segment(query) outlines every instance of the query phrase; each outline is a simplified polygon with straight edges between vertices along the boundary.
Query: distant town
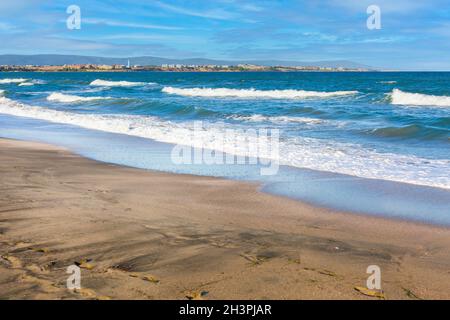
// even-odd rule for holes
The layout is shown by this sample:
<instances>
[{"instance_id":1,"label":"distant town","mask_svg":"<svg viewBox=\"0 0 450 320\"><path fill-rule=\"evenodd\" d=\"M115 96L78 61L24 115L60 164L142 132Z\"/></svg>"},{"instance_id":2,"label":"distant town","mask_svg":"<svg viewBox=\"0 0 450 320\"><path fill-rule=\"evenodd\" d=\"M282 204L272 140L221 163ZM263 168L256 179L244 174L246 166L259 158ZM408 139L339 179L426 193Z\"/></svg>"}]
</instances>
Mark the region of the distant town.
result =
<instances>
[{"instance_id":1,"label":"distant town","mask_svg":"<svg viewBox=\"0 0 450 320\"><path fill-rule=\"evenodd\" d=\"M0 65L0 71L42 72L103 72L107 71L112 72L152 71L181 72L265 72L269 71L276 72L293 72L306 71L339 72L354 71L361 72L370 71L370 69L360 68L329 67L309 66L265 66L248 64L226 65L201 65L167 64L142 66L140 65L131 65L128 61L128 65L121 65L117 64L109 65L85 64L53 65Z\"/></svg>"}]
</instances>

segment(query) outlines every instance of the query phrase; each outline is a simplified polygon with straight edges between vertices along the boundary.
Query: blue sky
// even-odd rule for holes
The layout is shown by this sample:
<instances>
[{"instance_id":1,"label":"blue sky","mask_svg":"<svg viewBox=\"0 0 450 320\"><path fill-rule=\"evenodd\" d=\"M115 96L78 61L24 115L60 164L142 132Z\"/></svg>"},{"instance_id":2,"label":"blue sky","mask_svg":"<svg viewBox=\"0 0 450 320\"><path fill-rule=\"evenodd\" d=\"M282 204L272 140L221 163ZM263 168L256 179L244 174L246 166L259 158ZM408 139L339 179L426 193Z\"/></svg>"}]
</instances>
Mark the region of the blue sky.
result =
<instances>
[{"instance_id":1,"label":"blue sky","mask_svg":"<svg viewBox=\"0 0 450 320\"><path fill-rule=\"evenodd\" d=\"M349 60L381 68L419 70L450 70L450 4L448 0L320 0L304 1L228 0L186 1L84 0L56 1L46 0L1 0L0 7L0 53L31 54L48 53L117 56L122 57L148 55L175 58L185 58L200 57L236 60L241 59L271 59L301 61L336 60ZM366 26L367 15L366 10L370 4L377 4L381 10L381 30L369 30ZM81 30L68 30L66 26L67 7L73 4L81 8Z\"/></svg>"}]
</instances>

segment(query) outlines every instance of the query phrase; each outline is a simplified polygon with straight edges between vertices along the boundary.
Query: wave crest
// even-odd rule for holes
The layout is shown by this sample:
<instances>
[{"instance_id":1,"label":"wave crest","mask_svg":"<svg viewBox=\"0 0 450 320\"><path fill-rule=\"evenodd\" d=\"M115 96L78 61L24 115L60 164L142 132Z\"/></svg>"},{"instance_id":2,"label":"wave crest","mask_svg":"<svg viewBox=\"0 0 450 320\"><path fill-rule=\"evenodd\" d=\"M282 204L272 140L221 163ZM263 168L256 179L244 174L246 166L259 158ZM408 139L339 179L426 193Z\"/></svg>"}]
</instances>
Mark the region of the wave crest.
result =
<instances>
[{"instance_id":1,"label":"wave crest","mask_svg":"<svg viewBox=\"0 0 450 320\"><path fill-rule=\"evenodd\" d=\"M20 83L25 82L29 79L19 78L15 78L13 79L8 78L4 79L0 79L0 84L5 84Z\"/></svg>"},{"instance_id":2,"label":"wave crest","mask_svg":"<svg viewBox=\"0 0 450 320\"><path fill-rule=\"evenodd\" d=\"M28 81L19 83L18 86L32 86L36 84L46 84L46 82L42 80L34 79L32 81Z\"/></svg>"},{"instance_id":3,"label":"wave crest","mask_svg":"<svg viewBox=\"0 0 450 320\"><path fill-rule=\"evenodd\" d=\"M394 89L390 95L391 103L395 105L432 106L444 106L442 107L450 106L450 96L443 96L429 95L417 93L411 93L402 91L398 89Z\"/></svg>"},{"instance_id":4,"label":"wave crest","mask_svg":"<svg viewBox=\"0 0 450 320\"><path fill-rule=\"evenodd\" d=\"M415 124L399 127L386 127L374 129L370 133L376 136L387 138L410 139L422 139L424 140L440 138L447 140L449 130Z\"/></svg>"},{"instance_id":5,"label":"wave crest","mask_svg":"<svg viewBox=\"0 0 450 320\"><path fill-rule=\"evenodd\" d=\"M82 102L93 101L98 100L113 99L110 97L85 97L73 95L68 95L60 93L51 93L47 98L48 101L53 101L65 103Z\"/></svg>"},{"instance_id":6,"label":"wave crest","mask_svg":"<svg viewBox=\"0 0 450 320\"><path fill-rule=\"evenodd\" d=\"M124 87L143 86L149 84L154 84L152 83L139 82L119 81L110 81L98 79L96 79L90 83L91 86L95 86L112 87Z\"/></svg>"},{"instance_id":7,"label":"wave crest","mask_svg":"<svg viewBox=\"0 0 450 320\"><path fill-rule=\"evenodd\" d=\"M184 96L199 97L226 97L249 98L261 98L284 99L291 99L312 98L316 97L320 98L336 96L351 95L358 93L358 91L345 91L323 92L315 91L293 90L267 90L245 89L214 88L186 88L164 87L161 91L165 93Z\"/></svg>"}]
</instances>

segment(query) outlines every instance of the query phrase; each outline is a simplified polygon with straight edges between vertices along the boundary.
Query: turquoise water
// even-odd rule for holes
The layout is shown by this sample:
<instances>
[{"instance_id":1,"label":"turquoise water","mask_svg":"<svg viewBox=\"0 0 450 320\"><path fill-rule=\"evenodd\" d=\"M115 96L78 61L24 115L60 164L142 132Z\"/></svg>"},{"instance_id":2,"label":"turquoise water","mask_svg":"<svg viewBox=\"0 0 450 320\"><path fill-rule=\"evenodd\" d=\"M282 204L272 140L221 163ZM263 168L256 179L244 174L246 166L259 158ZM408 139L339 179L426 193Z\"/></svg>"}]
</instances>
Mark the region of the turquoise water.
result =
<instances>
[{"instance_id":1,"label":"turquoise water","mask_svg":"<svg viewBox=\"0 0 450 320\"><path fill-rule=\"evenodd\" d=\"M331 207L444 223L450 222L449 198L450 180L450 73L377 72L371 73L143 73L0 73L0 93L1 135L19 138L35 138L68 146L83 154L106 161L146 168L177 172L214 175L249 180L264 180L266 191L301 199ZM193 130L195 121L203 121L202 134L213 141L217 133L226 129L280 129L280 162L283 166L276 177L259 177L256 169L251 166L186 166L181 168L169 162L167 143L190 144L187 134ZM421 202L414 207L407 204L415 200ZM84 143L92 138L88 146L80 144L81 135ZM315 181L308 189L304 181ZM358 193L357 198L348 201L348 197ZM329 190L324 197L319 190ZM161 148L156 154L151 148Z\"/></svg>"}]
</instances>

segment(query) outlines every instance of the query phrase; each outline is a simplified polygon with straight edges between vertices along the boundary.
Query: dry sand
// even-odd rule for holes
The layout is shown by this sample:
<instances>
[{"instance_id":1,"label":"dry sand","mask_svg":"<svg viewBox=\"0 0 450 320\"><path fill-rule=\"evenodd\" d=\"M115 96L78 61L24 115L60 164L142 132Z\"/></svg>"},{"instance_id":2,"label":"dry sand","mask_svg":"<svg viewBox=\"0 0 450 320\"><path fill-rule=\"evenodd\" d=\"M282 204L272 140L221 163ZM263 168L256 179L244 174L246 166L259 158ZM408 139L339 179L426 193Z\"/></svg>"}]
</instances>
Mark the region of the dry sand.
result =
<instances>
[{"instance_id":1,"label":"dry sand","mask_svg":"<svg viewBox=\"0 0 450 320\"><path fill-rule=\"evenodd\" d=\"M40 144L0 139L0 299L184 299L188 296L206 299L374 299L356 291L354 286L365 286L368 265L379 265L382 273L382 285L386 299L450 299L450 230L445 228L344 213L313 207L296 201L259 192L257 185L214 178L153 172L101 163L74 155L63 149ZM71 291L66 288L66 267L84 259L93 259L81 266L81 290Z\"/></svg>"}]
</instances>

